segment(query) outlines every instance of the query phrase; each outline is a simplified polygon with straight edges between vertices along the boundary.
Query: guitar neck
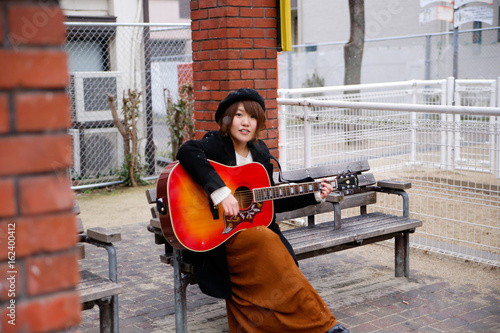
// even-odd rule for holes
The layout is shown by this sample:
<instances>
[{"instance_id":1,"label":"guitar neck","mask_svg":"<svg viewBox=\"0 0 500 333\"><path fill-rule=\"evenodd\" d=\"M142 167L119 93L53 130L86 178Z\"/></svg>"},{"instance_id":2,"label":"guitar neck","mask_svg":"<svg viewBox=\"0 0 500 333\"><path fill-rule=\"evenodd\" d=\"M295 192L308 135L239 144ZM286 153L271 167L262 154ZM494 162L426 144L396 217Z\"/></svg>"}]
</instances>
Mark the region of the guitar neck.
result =
<instances>
[{"instance_id":1,"label":"guitar neck","mask_svg":"<svg viewBox=\"0 0 500 333\"><path fill-rule=\"evenodd\" d=\"M283 185L261 188L257 188L253 189L253 196L255 202L260 202L277 199L308 194L316 192L321 190L321 182L308 182L307 183L291 184ZM337 180L333 178L333 180L326 181L331 184L334 190L337 189Z\"/></svg>"}]
</instances>

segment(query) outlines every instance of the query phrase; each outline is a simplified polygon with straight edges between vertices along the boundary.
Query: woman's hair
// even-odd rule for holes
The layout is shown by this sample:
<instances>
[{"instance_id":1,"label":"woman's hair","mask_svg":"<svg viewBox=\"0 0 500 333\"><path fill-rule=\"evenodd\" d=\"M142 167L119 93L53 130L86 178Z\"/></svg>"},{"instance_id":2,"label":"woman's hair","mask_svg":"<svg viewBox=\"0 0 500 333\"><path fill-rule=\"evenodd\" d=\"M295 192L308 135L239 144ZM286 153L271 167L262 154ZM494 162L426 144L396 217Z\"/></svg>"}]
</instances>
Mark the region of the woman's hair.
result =
<instances>
[{"instance_id":1,"label":"woman's hair","mask_svg":"<svg viewBox=\"0 0 500 333\"><path fill-rule=\"evenodd\" d=\"M265 113L259 103L253 101L245 100L247 101L236 102L231 105L226 109L221 118L220 123L220 133L224 136L229 135L232 122L233 118L237 111L239 104L243 104L243 106L246 112L257 119L257 124L256 135L255 139L257 139L260 133L265 127Z\"/></svg>"}]
</instances>

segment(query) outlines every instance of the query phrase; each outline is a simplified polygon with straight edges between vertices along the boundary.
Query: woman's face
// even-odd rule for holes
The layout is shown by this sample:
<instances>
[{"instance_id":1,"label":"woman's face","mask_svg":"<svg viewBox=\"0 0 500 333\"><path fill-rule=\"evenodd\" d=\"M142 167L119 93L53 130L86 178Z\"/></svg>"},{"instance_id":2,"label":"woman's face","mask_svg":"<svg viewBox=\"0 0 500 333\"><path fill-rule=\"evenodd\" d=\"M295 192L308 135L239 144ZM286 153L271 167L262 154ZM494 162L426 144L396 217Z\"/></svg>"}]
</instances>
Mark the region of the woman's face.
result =
<instances>
[{"instance_id":1,"label":"woman's face","mask_svg":"<svg viewBox=\"0 0 500 333\"><path fill-rule=\"evenodd\" d=\"M243 143L245 144L255 139L256 137L257 123L257 119L253 116L246 112L243 103L239 103L237 110L233 118L232 123L230 129L230 134L233 139L238 143Z\"/></svg>"}]
</instances>

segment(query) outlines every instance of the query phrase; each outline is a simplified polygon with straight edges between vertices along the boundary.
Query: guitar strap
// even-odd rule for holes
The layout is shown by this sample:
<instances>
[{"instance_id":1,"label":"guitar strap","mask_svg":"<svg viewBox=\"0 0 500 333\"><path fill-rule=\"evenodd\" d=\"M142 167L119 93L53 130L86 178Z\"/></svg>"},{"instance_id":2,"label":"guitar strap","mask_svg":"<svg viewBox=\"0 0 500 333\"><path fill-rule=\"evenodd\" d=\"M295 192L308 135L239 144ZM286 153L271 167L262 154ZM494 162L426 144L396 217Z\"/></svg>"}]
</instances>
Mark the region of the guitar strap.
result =
<instances>
[{"instance_id":1,"label":"guitar strap","mask_svg":"<svg viewBox=\"0 0 500 333\"><path fill-rule=\"evenodd\" d=\"M218 220L219 218L219 212L218 205L214 205L214 204L210 196L208 196L209 204L210 209L214 220Z\"/></svg>"},{"instance_id":2,"label":"guitar strap","mask_svg":"<svg viewBox=\"0 0 500 333\"><path fill-rule=\"evenodd\" d=\"M315 180L311 177L307 177L300 179L295 180L291 180L283 178L281 166L279 162L273 155L269 154L270 158L277 162L279 170L279 176L278 174L279 182L281 183L286 182L293 183L297 183L312 182Z\"/></svg>"}]
</instances>

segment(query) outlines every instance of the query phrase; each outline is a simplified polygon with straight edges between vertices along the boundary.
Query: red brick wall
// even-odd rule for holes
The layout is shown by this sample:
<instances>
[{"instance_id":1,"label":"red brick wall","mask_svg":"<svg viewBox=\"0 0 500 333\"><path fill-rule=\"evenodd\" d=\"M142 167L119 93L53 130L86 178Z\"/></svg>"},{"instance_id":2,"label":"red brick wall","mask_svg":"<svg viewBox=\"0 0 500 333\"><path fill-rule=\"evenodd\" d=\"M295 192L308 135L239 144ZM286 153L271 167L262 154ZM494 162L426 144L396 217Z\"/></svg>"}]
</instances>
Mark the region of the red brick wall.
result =
<instances>
[{"instance_id":1,"label":"red brick wall","mask_svg":"<svg viewBox=\"0 0 500 333\"><path fill-rule=\"evenodd\" d=\"M215 111L219 103L229 92L243 87L256 89L266 99L266 129L261 136L269 147L274 155L278 155L277 87L277 0L193 0L191 4L194 94L195 102L196 135L199 139L207 130L218 130L218 125L214 122Z\"/></svg>"},{"instance_id":2,"label":"red brick wall","mask_svg":"<svg viewBox=\"0 0 500 333\"><path fill-rule=\"evenodd\" d=\"M0 332L51 332L73 327L80 322L80 300L75 288L79 280L78 264L75 250L76 234L75 219L72 213L73 195L65 170L71 165L72 153L71 140L66 131L71 125L69 102L64 89L68 83L67 58L62 48L65 36L64 16L56 1L0 1Z\"/></svg>"}]
</instances>

